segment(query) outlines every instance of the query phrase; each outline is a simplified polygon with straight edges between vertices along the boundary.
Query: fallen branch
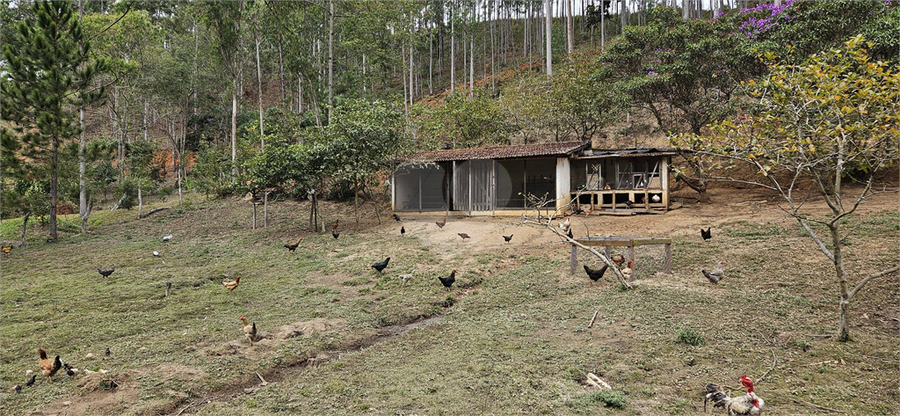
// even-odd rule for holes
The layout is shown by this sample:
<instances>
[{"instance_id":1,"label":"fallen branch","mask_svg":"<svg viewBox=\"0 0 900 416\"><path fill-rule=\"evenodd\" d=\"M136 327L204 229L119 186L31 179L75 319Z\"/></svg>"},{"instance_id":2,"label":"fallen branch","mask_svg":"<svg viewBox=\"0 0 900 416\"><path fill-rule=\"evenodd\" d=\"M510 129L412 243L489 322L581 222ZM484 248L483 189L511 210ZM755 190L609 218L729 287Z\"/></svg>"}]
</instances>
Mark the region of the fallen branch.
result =
<instances>
[{"instance_id":1,"label":"fallen branch","mask_svg":"<svg viewBox=\"0 0 900 416\"><path fill-rule=\"evenodd\" d=\"M170 209L170 207L159 207L161 208L156 208L149 211L145 214L142 215L141 218L145 218L157 212L165 210Z\"/></svg>"},{"instance_id":2,"label":"fallen branch","mask_svg":"<svg viewBox=\"0 0 900 416\"><path fill-rule=\"evenodd\" d=\"M757 384L762 382L774 368L776 364L776 356L774 352L775 351L772 351L773 357L773 362L768 371L767 370L760 378L758 378L756 382Z\"/></svg>"},{"instance_id":3,"label":"fallen branch","mask_svg":"<svg viewBox=\"0 0 900 416\"><path fill-rule=\"evenodd\" d=\"M838 410L834 409L814 404L803 400L797 399L792 399L792 401L810 406L820 410L823 410L833 412L841 412Z\"/></svg>"},{"instance_id":4,"label":"fallen branch","mask_svg":"<svg viewBox=\"0 0 900 416\"><path fill-rule=\"evenodd\" d=\"M256 374L260 380L262 385L265 386L269 383L257 372L256 373Z\"/></svg>"},{"instance_id":5,"label":"fallen branch","mask_svg":"<svg viewBox=\"0 0 900 416\"><path fill-rule=\"evenodd\" d=\"M601 390L612 390L611 386L607 383L594 374L589 372L587 375L586 381L593 386L597 387Z\"/></svg>"},{"instance_id":6,"label":"fallen branch","mask_svg":"<svg viewBox=\"0 0 900 416\"><path fill-rule=\"evenodd\" d=\"M591 328L593 325L598 314L600 310L599 308L593 315L593 316L587 328Z\"/></svg>"}]
</instances>

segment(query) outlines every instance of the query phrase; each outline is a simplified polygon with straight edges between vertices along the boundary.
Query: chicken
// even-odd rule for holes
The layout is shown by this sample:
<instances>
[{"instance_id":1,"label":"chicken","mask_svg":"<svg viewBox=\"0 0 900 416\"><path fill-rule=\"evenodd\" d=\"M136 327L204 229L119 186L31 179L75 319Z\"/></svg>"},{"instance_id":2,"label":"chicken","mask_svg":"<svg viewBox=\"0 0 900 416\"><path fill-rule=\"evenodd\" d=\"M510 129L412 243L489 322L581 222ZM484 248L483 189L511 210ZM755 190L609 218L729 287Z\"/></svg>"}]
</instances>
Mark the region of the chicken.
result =
<instances>
[{"instance_id":1,"label":"chicken","mask_svg":"<svg viewBox=\"0 0 900 416\"><path fill-rule=\"evenodd\" d=\"M21 392L22 388L20 385L16 385L13 387L13 391L18 394L19 393Z\"/></svg>"},{"instance_id":2,"label":"chicken","mask_svg":"<svg viewBox=\"0 0 900 416\"><path fill-rule=\"evenodd\" d=\"M720 261L716 268L708 273L705 269L701 269L701 271L706 278L712 283L717 284L724 276L723 265L724 267L724 260L720 260Z\"/></svg>"},{"instance_id":3,"label":"chicken","mask_svg":"<svg viewBox=\"0 0 900 416\"><path fill-rule=\"evenodd\" d=\"M8 255L11 252L12 246L0 246L0 251Z\"/></svg>"},{"instance_id":4,"label":"chicken","mask_svg":"<svg viewBox=\"0 0 900 416\"><path fill-rule=\"evenodd\" d=\"M459 236L464 240L470 238L470 236L468 234L464 233L458 233Z\"/></svg>"},{"instance_id":5,"label":"chicken","mask_svg":"<svg viewBox=\"0 0 900 416\"><path fill-rule=\"evenodd\" d=\"M257 339L257 329L255 323L248 323L248 321L244 315L239 318L242 322L243 330L250 343L250 346L253 346L253 342Z\"/></svg>"},{"instance_id":6,"label":"chicken","mask_svg":"<svg viewBox=\"0 0 900 416\"><path fill-rule=\"evenodd\" d=\"M235 279L234 281L223 281L222 285L230 291L233 291L239 284L240 279L242 275L238 275Z\"/></svg>"},{"instance_id":7,"label":"chicken","mask_svg":"<svg viewBox=\"0 0 900 416\"><path fill-rule=\"evenodd\" d=\"M512 234L508 236L503 236L505 242L509 243L511 240L513 236L513 234Z\"/></svg>"},{"instance_id":8,"label":"chicken","mask_svg":"<svg viewBox=\"0 0 900 416\"><path fill-rule=\"evenodd\" d=\"M573 215L577 215L584 214L585 212L584 210L578 207L574 208L572 213Z\"/></svg>"},{"instance_id":9,"label":"chicken","mask_svg":"<svg viewBox=\"0 0 900 416\"><path fill-rule=\"evenodd\" d=\"M574 236L571 229L569 229L567 235L568 238L570 239L574 239Z\"/></svg>"},{"instance_id":10,"label":"chicken","mask_svg":"<svg viewBox=\"0 0 900 416\"><path fill-rule=\"evenodd\" d=\"M73 367L66 363L63 363L63 367L66 371L67 375L71 376L75 376L76 372L77 374L77 369Z\"/></svg>"},{"instance_id":11,"label":"chicken","mask_svg":"<svg viewBox=\"0 0 900 416\"><path fill-rule=\"evenodd\" d=\"M602 278L604 274L608 268L608 265L604 264L602 268L595 270L590 268L586 265L582 265L585 271L590 279L595 282Z\"/></svg>"},{"instance_id":12,"label":"chicken","mask_svg":"<svg viewBox=\"0 0 900 416\"><path fill-rule=\"evenodd\" d=\"M740 379L741 383L747 390L747 394L736 398L731 398L715 384L710 383L706 385L706 394L704 402L704 412L706 409L706 405L709 400L713 401L715 407L721 407L725 409L730 416L735 415L760 415L764 404L764 400L755 394L753 383L746 375L742 375Z\"/></svg>"},{"instance_id":13,"label":"chicken","mask_svg":"<svg viewBox=\"0 0 900 416\"><path fill-rule=\"evenodd\" d=\"M400 229L401 236L406 235L404 234L406 233L405 226L401 226L401 231Z\"/></svg>"},{"instance_id":14,"label":"chicken","mask_svg":"<svg viewBox=\"0 0 900 416\"><path fill-rule=\"evenodd\" d=\"M290 252L294 252L299 245L300 243L303 239L303 237L300 237L295 243L283 245L283 247L287 248Z\"/></svg>"},{"instance_id":15,"label":"chicken","mask_svg":"<svg viewBox=\"0 0 900 416\"><path fill-rule=\"evenodd\" d=\"M412 279L415 271L415 269L408 274L404 275L399 275L400 280L401 278L402 284L401 282L401 287L405 285L408 281Z\"/></svg>"},{"instance_id":16,"label":"chicken","mask_svg":"<svg viewBox=\"0 0 900 416\"><path fill-rule=\"evenodd\" d=\"M393 219L398 222L401 222L402 221L400 217L395 213L396 214L391 214L393 215Z\"/></svg>"},{"instance_id":17,"label":"chicken","mask_svg":"<svg viewBox=\"0 0 900 416\"><path fill-rule=\"evenodd\" d=\"M447 278L438 276L438 278L443 285L444 286L448 289L450 289L452 285L455 281L455 275L457 270L453 269L451 273Z\"/></svg>"},{"instance_id":18,"label":"chicken","mask_svg":"<svg viewBox=\"0 0 900 416\"><path fill-rule=\"evenodd\" d=\"M158 257L160 254L161 253L157 250L154 250L152 253L154 257Z\"/></svg>"},{"instance_id":19,"label":"chicken","mask_svg":"<svg viewBox=\"0 0 900 416\"><path fill-rule=\"evenodd\" d=\"M569 230L570 224L570 217L568 216L566 216L566 218L565 222L561 222L559 223L559 227L562 231L566 232L565 231Z\"/></svg>"},{"instance_id":20,"label":"chicken","mask_svg":"<svg viewBox=\"0 0 900 416\"><path fill-rule=\"evenodd\" d=\"M98 273L102 275L104 277L108 277L116 270L113 268L108 270L98 269Z\"/></svg>"},{"instance_id":21,"label":"chicken","mask_svg":"<svg viewBox=\"0 0 900 416\"><path fill-rule=\"evenodd\" d=\"M659 195L655 194L651 197L651 201L655 203L657 203L661 202L661 198Z\"/></svg>"},{"instance_id":22,"label":"chicken","mask_svg":"<svg viewBox=\"0 0 900 416\"><path fill-rule=\"evenodd\" d=\"M371 267L378 271L380 273L386 268L391 258L392 257L388 257L382 262L380 262L372 264Z\"/></svg>"},{"instance_id":23,"label":"chicken","mask_svg":"<svg viewBox=\"0 0 900 416\"><path fill-rule=\"evenodd\" d=\"M338 218L331 224L331 228L332 230L336 230L338 226L339 222L339 218Z\"/></svg>"},{"instance_id":24,"label":"chicken","mask_svg":"<svg viewBox=\"0 0 900 416\"><path fill-rule=\"evenodd\" d=\"M708 227L706 230L700 229L700 233L703 240L706 241L710 239L711 239L711 227Z\"/></svg>"},{"instance_id":25,"label":"chicken","mask_svg":"<svg viewBox=\"0 0 900 416\"><path fill-rule=\"evenodd\" d=\"M56 374L61 367L62 369L62 363L59 356L55 356L55 360L51 360L47 357L46 352L42 349L38 350L40 357L39 362L39 366L41 370L43 375L47 377L52 384L52 376Z\"/></svg>"},{"instance_id":26,"label":"chicken","mask_svg":"<svg viewBox=\"0 0 900 416\"><path fill-rule=\"evenodd\" d=\"M447 217L444 217L442 221L436 222L435 223L438 227L442 229L445 225L447 220Z\"/></svg>"},{"instance_id":27,"label":"chicken","mask_svg":"<svg viewBox=\"0 0 900 416\"><path fill-rule=\"evenodd\" d=\"M36 374L33 374L27 381L25 385L28 387L32 386L35 382L36 376Z\"/></svg>"},{"instance_id":28,"label":"chicken","mask_svg":"<svg viewBox=\"0 0 900 416\"><path fill-rule=\"evenodd\" d=\"M626 281L631 281L634 279L633 260L628 260L627 265L621 272Z\"/></svg>"},{"instance_id":29,"label":"chicken","mask_svg":"<svg viewBox=\"0 0 900 416\"><path fill-rule=\"evenodd\" d=\"M627 200L623 203L627 206L626 207L630 209L633 206L634 202L630 200Z\"/></svg>"},{"instance_id":30,"label":"chicken","mask_svg":"<svg viewBox=\"0 0 900 416\"><path fill-rule=\"evenodd\" d=\"M172 234L170 233L162 237L162 241L165 242L167 242L171 240L172 238Z\"/></svg>"},{"instance_id":31,"label":"chicken","mask_svg":"<svg viewBox=\"0 0 900 416\"><path fill-rule=\"evenodd\" d=\"M615 255L611 257L611 261L617 265L619 267L620 267L625 263L625 259L623 255Z\"/></svg>"},{"instance_id":32,"label":"chicken","mask_svg":"<svg viewBox=\"0 0 900 416\"><path fill-rule=\"evenodd\" d=\"M109 348L107 346L105 349L105 356L109 357L111 354L111 352Z\"/></svg>"},{"instance_id":33,"label":"chicken","mask_svg":"<svg viewBox=\"0 0 900 416\"><path fill-rule=\"evenodd\" d=\"M340 233L333 229L334 230L331 230L332 235L334 239L338 239L340 234Z\"/></svg>"}]
</instances>

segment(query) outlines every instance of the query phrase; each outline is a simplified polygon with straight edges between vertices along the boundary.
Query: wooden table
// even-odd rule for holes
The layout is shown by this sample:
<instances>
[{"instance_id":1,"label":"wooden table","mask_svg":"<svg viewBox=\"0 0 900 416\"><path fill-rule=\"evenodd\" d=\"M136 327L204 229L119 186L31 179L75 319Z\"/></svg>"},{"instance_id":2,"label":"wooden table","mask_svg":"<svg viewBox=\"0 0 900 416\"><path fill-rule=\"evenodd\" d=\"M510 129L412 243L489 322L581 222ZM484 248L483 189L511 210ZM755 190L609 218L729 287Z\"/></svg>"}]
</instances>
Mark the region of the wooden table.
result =
<instances>
[{"instance_id":1,"label":"wooden table","mask_svg":"<svg viewBox=\"0 0 900 416\"><path fill-rule=\"evenodd\" d=\"M593 236L595 237L577 238L576 241L586 246L601 246L605 248L605 254L609 259L610 253L610 247L627 247L626 261L634 261L634 247L642 245L664 245L664 272L668 274L672 274L671 265L671 238L665 238L641 237L627 236ZM577 269L577 250L578 246L572 244L571 261L571 273L576 273Z\"/></svg>"}]
</instances>

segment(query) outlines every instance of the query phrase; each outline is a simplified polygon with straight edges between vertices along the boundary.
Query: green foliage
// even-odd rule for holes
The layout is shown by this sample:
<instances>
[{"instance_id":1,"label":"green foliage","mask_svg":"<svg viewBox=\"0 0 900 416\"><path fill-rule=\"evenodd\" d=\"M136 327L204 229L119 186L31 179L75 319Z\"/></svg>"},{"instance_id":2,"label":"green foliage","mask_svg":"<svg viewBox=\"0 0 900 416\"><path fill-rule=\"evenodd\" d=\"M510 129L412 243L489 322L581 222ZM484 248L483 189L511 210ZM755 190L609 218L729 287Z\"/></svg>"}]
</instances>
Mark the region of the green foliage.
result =
<instances>
[{"instance_id":1,"label":"green foliage","mask_svg":"<svg viewBox=\"0 0 900 416\"><path fill-rule=\"evenodd\" d=\"M509 144L507 134L512 131L512 127L502 115L499 104L486 89L478 89L472 98L468 98L465 91L456 92L447 97L443 105L427 112L420 125L422 130L420 134L431 137L437 146L443 148L458 148L475 147L488 145Z\"/></svg>"},{"instance_id":2,"label":"green foliage","mask_svg":"<svg viewBox=\"0 0 900 416\"><path fill-rule=\"evenodd\" d=\"M829 1L786 1L780 6L763 4L723 18L723 24L731 25L737 38L745 40L746 48L773 54L787 64L801 63L812 54L839 46L855 35L864 34L873 44L869 53L874 59L889 61L896 64L899 60L897 51L900 46L900 14L896 2L892 7L884 1L833 0Z\"/></svg>"},{"instance_id":3,"label":"green foliage","mask_svg":"<svg viewBox=\"0 0 900 416\"><path fill-rule=\"evenodd\" d=\"M676 342L688 345L694 346L698 346L703 345L705 341L704 337L698 332L692 329L683 329L678 331L677 335Z\"/></svg>"},{"instance_id":4,"label":"green foliage","mask_svg":"<svg viewBox=\"0 0 900 416\"><path fill-rule=\"evenodd\" d=\"M119 203L118 201L119 208L129 210L136 205L137 197L137 192L138 186L136 181L128 177L121 185L119 189Z\"/></svg>"},{"instance_id":5,"label":"green foliage","mask_svg":"<svg viewBox=\"0 0 900 416\"><path fill-rule=\"evenodd\" d=\"M566 402L567 406L578 409L581 408L590 409L599 403L606 407L621 409L625 408L628 404L627 398L623 392L612 390L604 390L578 395L574 398Z\"/></svg>"},{"instance_id":6,"label":"green foliage","mask_svg":"<svg viewBox=\"0 0 900 416\"><path fill-rule=\"evenodd\" d=\"M687 124L695 134L708 123L722 119L733 111L735 97L733 93L738 85L738 81L763 71L764 67L755 60L755 56L741 45L736 36L730 36L730 26L718 24L714 21L696 20L684 21L676 9L656 6L647 13L647 25L626 27L624 33L612 43L599 60L603 65L595 75L596 80L608 80L614 82L614 88L628 94L634 104L644 106L652 112L663 129L677 130L679 124ZM675 119L670 120L665 108L668 104L680 111Z\"/></svg>"}]
</instances>

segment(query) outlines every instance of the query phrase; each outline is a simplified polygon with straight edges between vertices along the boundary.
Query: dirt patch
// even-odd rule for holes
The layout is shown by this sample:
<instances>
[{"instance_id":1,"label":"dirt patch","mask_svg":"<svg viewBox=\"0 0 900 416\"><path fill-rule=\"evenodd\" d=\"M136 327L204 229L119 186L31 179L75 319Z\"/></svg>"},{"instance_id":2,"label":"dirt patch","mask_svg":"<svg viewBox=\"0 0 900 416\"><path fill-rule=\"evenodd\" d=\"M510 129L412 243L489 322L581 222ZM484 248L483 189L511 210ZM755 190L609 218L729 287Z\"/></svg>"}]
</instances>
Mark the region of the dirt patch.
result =
<instances>
[{"instance_id":1,"label":"dirt patch","mask_svg":"<svg viewBox=\"0 0 900 416\"><path fill-rule=\"evenodd\" d=\"M187 398L186 392L170 390L167 392L172 398L158 399L141 402L140 378L148 374L161 377L162 382L175 380L188 381L195 381L207 376L206 371L175 363L163 363L151 369L129 371L120 374L95 372L79 378L80 395L76 398L69 397L52 402L33 415L73 415L96 414L148 414L169 413L174 409L178 401Z\"/></svg>"}]
</instances>

